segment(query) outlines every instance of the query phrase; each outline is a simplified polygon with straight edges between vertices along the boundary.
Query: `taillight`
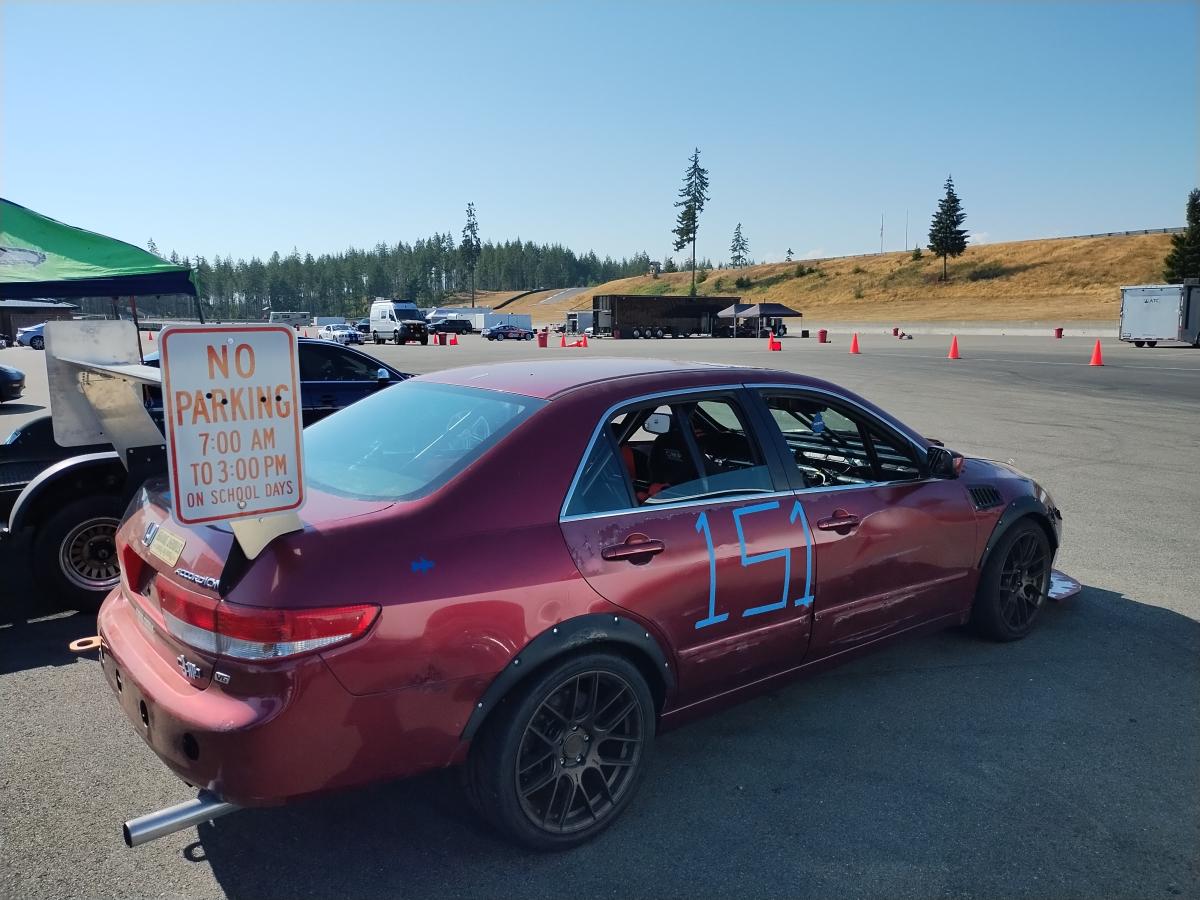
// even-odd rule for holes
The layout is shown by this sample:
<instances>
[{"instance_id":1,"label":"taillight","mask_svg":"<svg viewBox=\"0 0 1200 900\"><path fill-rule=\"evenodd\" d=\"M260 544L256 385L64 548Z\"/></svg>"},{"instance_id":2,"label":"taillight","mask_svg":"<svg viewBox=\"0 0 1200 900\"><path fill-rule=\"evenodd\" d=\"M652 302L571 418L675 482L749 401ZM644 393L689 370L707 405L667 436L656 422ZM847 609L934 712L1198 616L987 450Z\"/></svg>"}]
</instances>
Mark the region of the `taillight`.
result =
<instances>
[{"instance_id":1,"label":"taillight","mask_svg":"<svg viewBox=\"0 0 1200 900\"><path fill-rule=\"evenodd\" d=\"M379 606L370 604L308 609L261 608L219 601L166 586L160 581L160 605L168 630L181 641L210 654L249 660L270 660L290 657L327 648L356 639L367 632L378 616Z\"/></svg>"}]
</instances>

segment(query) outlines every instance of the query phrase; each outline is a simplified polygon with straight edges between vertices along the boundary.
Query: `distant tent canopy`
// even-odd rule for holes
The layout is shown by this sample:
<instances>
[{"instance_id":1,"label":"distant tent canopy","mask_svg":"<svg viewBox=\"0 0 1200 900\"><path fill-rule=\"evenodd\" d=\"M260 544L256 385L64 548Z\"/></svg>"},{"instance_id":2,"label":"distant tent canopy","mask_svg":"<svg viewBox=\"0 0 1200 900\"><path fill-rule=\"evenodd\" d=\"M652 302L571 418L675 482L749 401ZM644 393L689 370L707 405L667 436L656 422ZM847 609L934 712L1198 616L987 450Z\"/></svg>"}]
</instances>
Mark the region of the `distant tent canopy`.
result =
<instances>
[{"instance_id":1,"label":"distant tent canopy","mask_svg":"<svg viewBox=\"0 0 1200 900\"><path fill-rule=\"evenodd\" d=\"M7 200L0 199L0 300L42 298L166 295L175 294L198 295L192 271L187 267L168 262L149 252L130 244L56 221Z\"/></svg>"},{"instance_id":2,"label":"distant tent canopy","mask_svg":"<svg viewBox=\"0 0 1200 900\"><path fill-rule=\"evenodd\" d=\"M723 318L745 319L765 318L802 317L802 313L796 311L782 304L774 303L762 303L758 304L735 304L719 312L718 317Z\"/></svg>"}]
</instances>

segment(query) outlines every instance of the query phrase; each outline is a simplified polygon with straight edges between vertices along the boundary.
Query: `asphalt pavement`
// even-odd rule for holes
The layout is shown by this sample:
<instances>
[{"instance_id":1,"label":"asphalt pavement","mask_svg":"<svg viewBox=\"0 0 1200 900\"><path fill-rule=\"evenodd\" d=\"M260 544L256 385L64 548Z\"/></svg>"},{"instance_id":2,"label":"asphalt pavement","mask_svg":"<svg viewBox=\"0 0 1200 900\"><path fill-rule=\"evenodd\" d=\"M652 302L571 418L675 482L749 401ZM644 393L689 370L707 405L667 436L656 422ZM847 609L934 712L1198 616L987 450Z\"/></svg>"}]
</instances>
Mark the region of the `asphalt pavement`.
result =
<instances>
[{"instance_id":1,"label":"asphalt pavement","mask_svg":"<svg viewBox=\"0 0 1200 900\"><path fill-rule=\"evenodd\" d=\"M490 360L569 355L650 355L797 369L847 385L958 451L1012 461L1047 486L1065 513L1065 542L1058 565L1086 585L1079 597L1048 609L1034 635L1013 645L988 644L958 630L911 641L661 736L640 794L626 814L597 841L567 854L542 855L516 850L474 821L450 772L266 811L244 811L131 851L121 842L120 821L190 796L143 745L114 702L94 659L71 657L66 641L95 631L87 616L54 616L0 627L0 896L20 897L578 897L1200 897L1200 605L1194 585L1200 550L1200 351L1104 344L1105 367L1089 367L1092 340L977 336L959 340L964 359L947 361L948 338L928 335L901 342L869 327L860 332L862 355L848 355L846 335L829 345L789 337L775 354L757 340L595 341L585 350L464 338L459 347L367 347L388 362L414 373ZM0 351L0 362L34 370L32 351Z\"/></svg>"}]
</instances>

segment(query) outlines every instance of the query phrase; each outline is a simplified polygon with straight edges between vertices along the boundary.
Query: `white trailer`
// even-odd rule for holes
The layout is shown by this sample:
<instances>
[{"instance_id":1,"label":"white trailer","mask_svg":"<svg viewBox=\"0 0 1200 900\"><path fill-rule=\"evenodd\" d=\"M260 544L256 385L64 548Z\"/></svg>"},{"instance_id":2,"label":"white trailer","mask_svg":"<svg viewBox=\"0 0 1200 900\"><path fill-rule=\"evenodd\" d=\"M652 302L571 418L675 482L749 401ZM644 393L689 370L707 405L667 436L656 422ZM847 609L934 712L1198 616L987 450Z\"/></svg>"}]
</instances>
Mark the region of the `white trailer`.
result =
<instances>
[{"instance_id":1,"label":"white trailer","mask_svg":"<svg viewBox=\"0 0 1200 900\"><path fill-rule=\"evenodd\" d=\"M1181 342L1200 347L1200 284L1141 285L1122 287L1121 317L1119 334L1120 340L1133 343L1137 347L1154 347L1161 341Z\"/></svg>"}]
</instances>

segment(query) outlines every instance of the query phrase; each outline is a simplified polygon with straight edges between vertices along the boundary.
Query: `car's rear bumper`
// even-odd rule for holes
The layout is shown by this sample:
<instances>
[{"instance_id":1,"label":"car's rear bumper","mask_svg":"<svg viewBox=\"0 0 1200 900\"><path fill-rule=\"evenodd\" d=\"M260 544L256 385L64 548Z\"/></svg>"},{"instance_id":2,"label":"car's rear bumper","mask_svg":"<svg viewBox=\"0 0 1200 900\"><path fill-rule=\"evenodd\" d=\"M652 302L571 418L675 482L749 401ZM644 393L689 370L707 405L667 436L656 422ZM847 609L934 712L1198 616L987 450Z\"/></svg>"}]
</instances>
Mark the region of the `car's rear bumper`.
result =
<instances>
[{"instance_id":1,"label":"car's rear bumper","mask_svg":"<svg viewBox=\"0 0 1200 900\"><path fill-rule=\"evenodd\" d=\"M207 687L192 686L151 643L155 639L129 600L117 589L108 597L98 616L103 671L121 706L143 740L183 780L238 805L273 805L307 795L415 774L452 763L462 756L461 729L473 703L459 701L465 686L458 682L361 696L349 694L318 654L252 669L217 664L217 672L229 668L230 683L224 687L211 680Z\"/></svg>"}]
</instances>

